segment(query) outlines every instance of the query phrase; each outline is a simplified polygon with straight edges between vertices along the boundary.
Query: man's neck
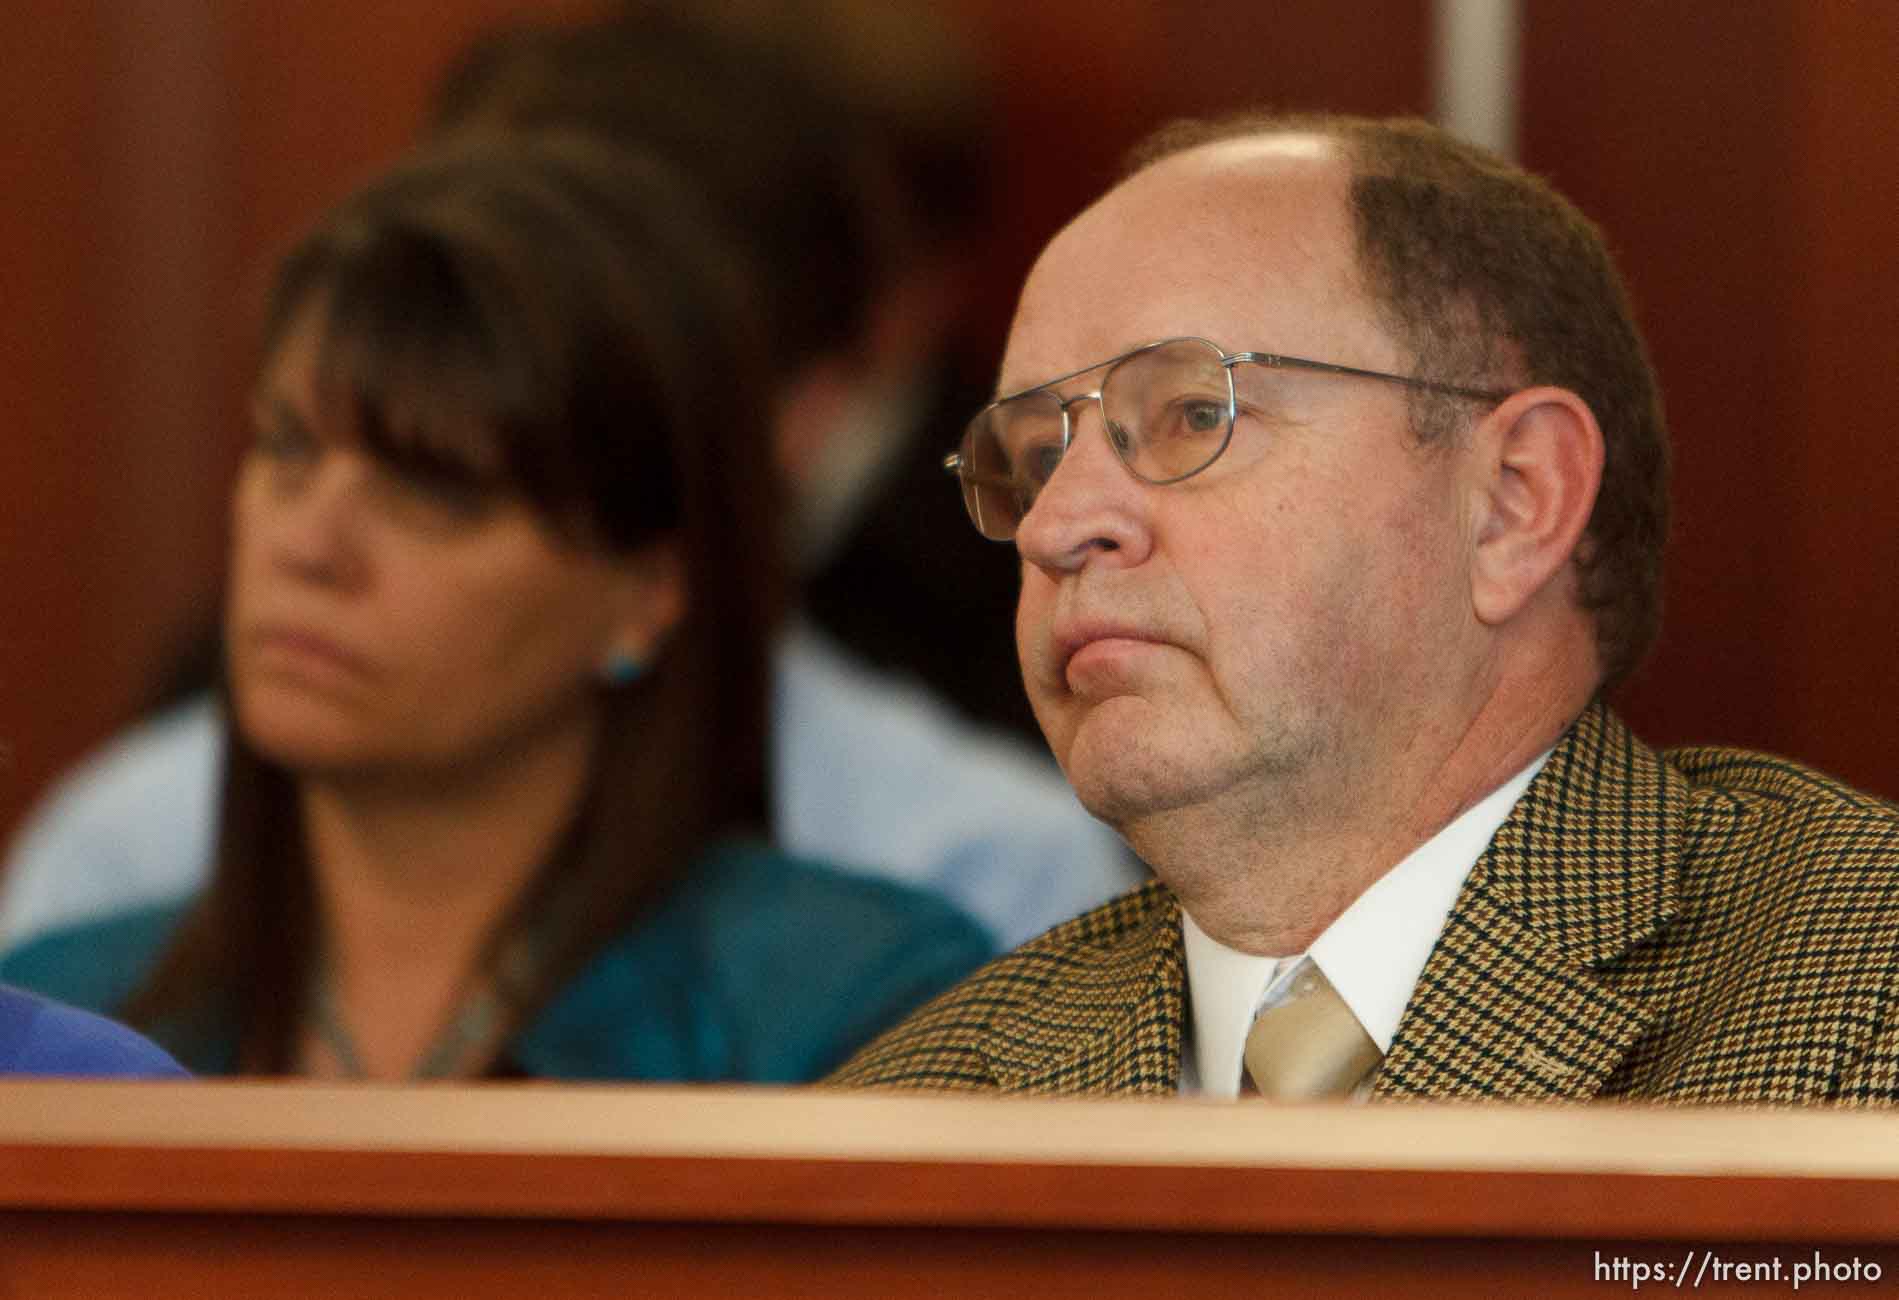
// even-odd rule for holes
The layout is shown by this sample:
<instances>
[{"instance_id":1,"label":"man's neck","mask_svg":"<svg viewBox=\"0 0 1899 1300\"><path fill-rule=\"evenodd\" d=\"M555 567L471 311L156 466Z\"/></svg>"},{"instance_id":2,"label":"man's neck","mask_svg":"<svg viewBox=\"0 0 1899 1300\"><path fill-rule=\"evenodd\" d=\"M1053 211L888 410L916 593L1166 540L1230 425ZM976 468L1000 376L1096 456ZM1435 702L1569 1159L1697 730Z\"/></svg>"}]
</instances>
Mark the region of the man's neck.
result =
<instances>
[{"instance_id":1,"label":"man's neck","mask_svg":"<svg viewBox=\"0 0 1899 1300\"><path fill-rule=\"evenodd\" d=\"M1539 693L1493 694L1465 720L1434 732L1422 730L1383 769L1341 779L1329 774L1299 790L1276 787L1263 795L1167 813L1123 830L1133 848L1169 886L1208 935L1241 952L1277 956L1300 953L1381 876L1554 744L1587 703L1587 691L1553 689Z\"/></svg>"}]
</instances>

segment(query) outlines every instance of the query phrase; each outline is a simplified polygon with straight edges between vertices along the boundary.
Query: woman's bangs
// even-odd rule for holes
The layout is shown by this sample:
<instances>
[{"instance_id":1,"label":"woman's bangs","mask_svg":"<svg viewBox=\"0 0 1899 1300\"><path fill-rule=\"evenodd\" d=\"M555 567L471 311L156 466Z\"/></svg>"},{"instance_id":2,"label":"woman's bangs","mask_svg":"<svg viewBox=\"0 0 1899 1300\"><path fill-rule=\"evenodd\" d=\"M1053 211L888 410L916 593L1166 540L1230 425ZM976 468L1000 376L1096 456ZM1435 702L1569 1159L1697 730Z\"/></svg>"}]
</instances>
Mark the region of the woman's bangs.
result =
<instances>
[{"instance_id":1,"label":"woman's bangs","mask_svg":"<svg viewBox=\"0 0 1899 1300\"><path fill-rule=\"evenodd\" d=\"M459 489L492 492L518 491L517 458L504 443L504 431L517 425L519 376L507 374L510 349L495 337L486 314L462 274L431 240L395 235L377 241L344 261L325 290L327 305L318 363L320 382L365 450L405 477Z\"/></svg>"}]
</instances>

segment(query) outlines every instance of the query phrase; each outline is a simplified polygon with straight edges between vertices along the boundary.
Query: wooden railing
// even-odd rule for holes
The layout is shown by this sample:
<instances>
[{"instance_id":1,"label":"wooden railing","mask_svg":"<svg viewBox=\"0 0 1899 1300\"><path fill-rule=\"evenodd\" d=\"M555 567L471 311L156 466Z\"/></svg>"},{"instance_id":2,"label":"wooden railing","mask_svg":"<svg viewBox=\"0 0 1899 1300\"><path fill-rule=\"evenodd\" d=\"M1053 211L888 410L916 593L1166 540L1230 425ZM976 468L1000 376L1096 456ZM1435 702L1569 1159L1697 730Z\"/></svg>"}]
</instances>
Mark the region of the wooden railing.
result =
<instances>
[{"instance_id":1,"label":"wooden railing","mask_svg":"<svg viewBox=\"0 0 1899 1300\"><path fill-rule=\"evenodd\" d=\"M597 1296L1139 1296L1255 1294L1557 1295L1674 1288L1754 1295L1899 1285L1899 1118L1877 1113L1413 1106L1280 1108L1200 1102L1010 1101L732 1089L0 1082L0 1297Z\"/></svg>"}]
</instances>

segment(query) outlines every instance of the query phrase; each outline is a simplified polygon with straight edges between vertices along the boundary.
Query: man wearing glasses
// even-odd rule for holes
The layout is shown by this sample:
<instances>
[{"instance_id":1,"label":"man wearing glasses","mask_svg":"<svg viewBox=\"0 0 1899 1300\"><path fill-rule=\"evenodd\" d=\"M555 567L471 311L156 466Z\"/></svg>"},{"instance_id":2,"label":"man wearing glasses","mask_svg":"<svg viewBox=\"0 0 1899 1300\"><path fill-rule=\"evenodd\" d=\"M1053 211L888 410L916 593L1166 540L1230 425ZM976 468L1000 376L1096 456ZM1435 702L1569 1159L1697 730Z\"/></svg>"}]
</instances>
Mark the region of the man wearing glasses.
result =
<instances>
[{"instance_id":1,"label":"man wearing glasses","mask_svg":"<svg viewBox=\"0 0 1899 1300\"><path fill-rule=\"evenodd\" d=\"M1898 1090L1899 813L1783 760L1710 749L1659 755L1636 740L1599 698L1636 664L1656 632L1668 454L1656 386L1610 258L1591 224L1545 184L1424 124L1335 119L1253 120L1169 131L1142 167L1055 237L1024 285L998 388L950 460L976 528L1021 553L1018 652L1036 717L1082 802L1126 837L1159 880L1002 958L868 1049L835 1078L840 1084L1072 1092L1548 1098L1627 1096L1699 1101L1891 1101Z\"/></svg>"}]
</instances>

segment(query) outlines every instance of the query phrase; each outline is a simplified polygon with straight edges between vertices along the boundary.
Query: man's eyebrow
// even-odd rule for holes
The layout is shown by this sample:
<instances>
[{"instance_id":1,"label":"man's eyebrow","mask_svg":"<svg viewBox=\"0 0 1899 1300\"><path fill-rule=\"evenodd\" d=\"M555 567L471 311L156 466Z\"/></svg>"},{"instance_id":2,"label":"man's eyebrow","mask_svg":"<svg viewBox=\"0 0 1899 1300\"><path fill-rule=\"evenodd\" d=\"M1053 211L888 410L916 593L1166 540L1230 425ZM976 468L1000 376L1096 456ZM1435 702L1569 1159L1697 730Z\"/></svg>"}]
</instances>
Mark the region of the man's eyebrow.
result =
<instances>
[{"instance_id":1,"label":"man's eyebrow","mask_svg":"<svg viewBox=\"0 0 1899 1300\"><path fill-rule=\"evenodd\" d=\"M1067 374L1057 374L1021 382L999 382L990 400L995 401L1008 397L1020 395L1046 387L1050 384L1071 377Z\"/></svg>"},{"instance_id":2,"label":"man's eyebrow","mask_svg":"<svg viewBox=\"0 0 1899 1300\"><path fill-rule=\"evenodd\" d=\"M989 400L994 401L1035 390L1069 377L1075 372L1050 371L1026 378L1013 378L1006 371L998 373L997 384Z\"/></svg>"}]
</instances>

